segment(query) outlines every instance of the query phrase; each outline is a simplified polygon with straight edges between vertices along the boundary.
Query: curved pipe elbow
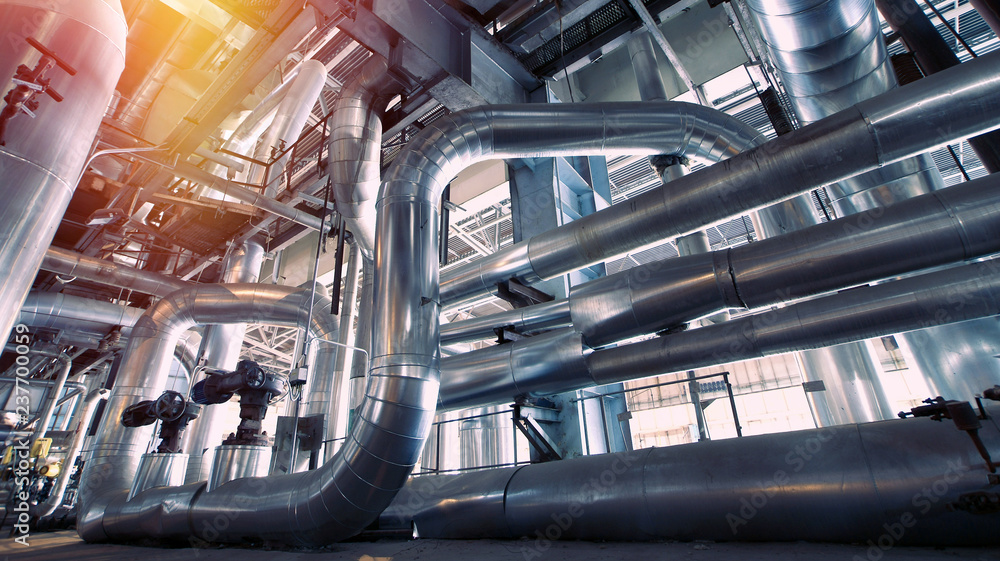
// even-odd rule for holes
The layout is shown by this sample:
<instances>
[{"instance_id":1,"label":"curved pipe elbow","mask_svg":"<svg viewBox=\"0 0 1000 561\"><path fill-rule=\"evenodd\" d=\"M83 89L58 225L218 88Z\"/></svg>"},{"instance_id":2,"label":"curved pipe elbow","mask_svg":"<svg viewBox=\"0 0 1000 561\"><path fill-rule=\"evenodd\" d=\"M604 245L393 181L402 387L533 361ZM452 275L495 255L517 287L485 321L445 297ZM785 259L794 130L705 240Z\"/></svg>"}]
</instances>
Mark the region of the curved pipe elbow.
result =
<instances>
[{"instance_id":1,"label":"curved pipe elbow","mask_svg":"<svg viewBox=\"0 0 1000 561\"><path fill-rule=\"evenodd\" d=\"M374 106L376 99L394 92L389 77L389 66L385 58L374 54L362 67L359 73L341 91L334 105L330 125L329 160L333 187L338 211L348 222L352 232L365 253L373 251L375 240L375 200L381 180L380 164L382 128L381 111Z\"/></svg>"}]
</instances>

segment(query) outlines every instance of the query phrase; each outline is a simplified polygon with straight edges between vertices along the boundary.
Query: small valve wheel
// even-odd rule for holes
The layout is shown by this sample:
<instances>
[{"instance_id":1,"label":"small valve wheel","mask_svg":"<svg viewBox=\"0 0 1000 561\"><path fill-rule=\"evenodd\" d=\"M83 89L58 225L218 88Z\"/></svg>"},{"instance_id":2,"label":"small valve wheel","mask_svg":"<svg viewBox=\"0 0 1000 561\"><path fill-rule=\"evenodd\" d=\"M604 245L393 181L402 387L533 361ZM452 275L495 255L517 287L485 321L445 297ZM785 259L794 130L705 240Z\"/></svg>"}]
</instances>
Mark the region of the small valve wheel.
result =
<instances>
[{"instance_id":1,"label":"small valve wheel","mask_svg":"<svg viewBox=\"0 0 1000 561\"><path fill-rule=\"evenodd\" d=\"M175 391L165 391L162 395L157 398L154 404L155 416L165 422L172 422L178 420L183 414L186 407L186 401L183 395Z\"/></svg>"}]
</instances>

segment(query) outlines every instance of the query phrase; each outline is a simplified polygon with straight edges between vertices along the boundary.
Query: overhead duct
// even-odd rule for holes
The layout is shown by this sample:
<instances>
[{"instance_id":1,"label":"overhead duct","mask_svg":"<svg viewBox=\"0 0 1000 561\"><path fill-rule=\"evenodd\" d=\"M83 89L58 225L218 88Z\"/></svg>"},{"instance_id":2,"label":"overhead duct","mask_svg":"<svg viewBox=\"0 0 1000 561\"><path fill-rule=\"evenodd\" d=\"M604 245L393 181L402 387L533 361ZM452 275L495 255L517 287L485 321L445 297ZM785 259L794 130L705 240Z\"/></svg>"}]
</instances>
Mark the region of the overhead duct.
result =
<instances>
[{"instance_id":1,"label":"overhead duct","mask_svg":"<svg viewBox=\"0 0 1000 561\"><path fill-rule=\"evenodd\" d=\"M690 174L643 194L501 250L496 254L450 270L441 281L441 303L446 306L493 293L497 284L514 277L530 282L554 277L661 240L682 235L724 219L899 160L940 145L996 128L1000 121L1000 99L995 95L1000 88L1000 58L991 53L875 98L731 158L727 162ZM556 128L544 112L585 112L583 105L560 108L524 108L517 135L526 141L552 145L560 136L581 134L584 128L597 128L595 134L623 132L633 124L620 117L589 114L587 127L566 116ZM642 104L637 117L659 132L662 124L654 118L654 104ZM616 152L616 137L602 147L606 153ZM928 136L926 130L941 130L941 135ZM585 145L578 145L576 152L584 152ZM437 127L425 134L436 134Z\"/></svg>"},{"instance_id":2,"label":"overhead duct","mask_svg":"<svg viewBox=\"0 0 1000 561\"><path fill-rule=\"evenodd\" d=\"M255 153L255 159L262 161L269 161L275 148L283 150L296 142L326 84L327 71L323 63L316 60L306 60L298 68L299 70L287 92L277 107L276 114L270 127L262 137ZM277 195L281 178L284 174L290 153L286 153L271 165L267 170L259 169L251 173L251 182L264 184L264 196L272 198Z\"/></svg>"},{"instance_id":3,"label":"overhead duct","mask_svg":"<svg viewBox=\"0 0 1000 561\"><path fill-rule=\"evenodd\" d=\"M21 304L74 192L102 118L125 64L126 23L119 0L82 0L60 4L57 11L49 10L51 3L35 0L0 0L0 33L8 44L0 63L0 88L7 98L0 120L0 165L4 179L2 186L3 204L0 208L0 270L7 272L0 289L0 339L6 341ZM13 83L13 78L38 86L41 91ZM29 71L22 73L21 64ZM30 118L25 109L36 117Z\"/></svg>"},{"instance_id":4,"label":"overhead duct","mask_svg":"<svg viewBox=\"0 0 1000 561\"><path fill-rule=\"evenodd\" d=\"M134 328L90 457L83 474L78 517L78 532L87 541L102 540L143 531L144 504L154 494L179 492L185 499L180 504L190 505L191 497L188 492L202 489L205 482L176 488L159 488L148 490L130 501L125 500L137 469L140 455L151 435L151 428L127 429L118 422L122 411L134 402L158 397L165 386L169 369L169 357L177 336L194 325L214 323L262 323L304 326L307 315L312 318L311 330L317 337L328 338L336 332L336 325L329 313L330 300L316 296L313 312L309 313L310 291L274 285L238 284L233 285L202 285L179 291L159 301L144 314ZM249 482L257 492L261 490L254 481L241 480L229 484L212 493L209 502L230 496L227 490ZM258 509L268 501L268 497L255 494L253 503ZM192 515L192 523L199 523L198 515L178 507L176 514ZM316 376L327 375L334 365L330 364ZM293 478L321 472L317 471L287 477ZM268 525L281 521L269 518ZM162 504L156 497L157 509Z\"/></svg>"},{"instance_id":5,"label":"overhead duct","mask_svg":"<svg viewBox=\"0 0 1000 561\"><path fill-rule=\"evenodd\" d=\"M256 107L242 120L222 146L222 150L245 156L251 156L255 145L258 140L271 125L277 112L278 106L284 98L298 73L301 66L296 66L285 76L283 81L258 103ZM250 165L241 161L242 169L238 170L231 168L225 172L229 179L235 179L241 182L246 182L250 171ZM222 194L201 186L197 194L216 198ZM213 164L205 168L217 174L222 174L222 166ZM228 157L223 154L215 154L215 156Z\"/></svg>"},{"instance_id":6,"label":"overhead duct","mask_svg":"<svg viewBox=\"0 0 1000 561\"><path fill-rule=\"evenodd\" d=\"M752 309L1000 252L1000 176L988 176L969 183L910 199L881 209L877 216L864 215L847 217L758 242L699 255L685 256L648 263L574 287L569 298L448 324L441 328L442 343L478 340L493 335L494 329L511 326L526 334L568 325L581 332L587 345L596 348L639 335L662 331L728 308Z\"/></svg>"},{"instance_id":7,"label":"overhead duct","mask_svg":"<svg viewBox=\"0 0 1000 561\"><path fill-rule=\"evenodd\" d=\"M554 547L552 540L623 541L674 540L755 541L806 541L878 544L880 554L890 545L993 545L996 541L995 515L969 512L987 481L987 469L972 442L950 422L938 423L924 417L695 443L453 475L424 476L411 479L379 520L381 530L411 530L422 539L518 539L526 559ZM989 406L980 436L995 458L1000 451L999 407Z\"/></svg>"},{"instance_id":8,"label":"overhead duct","mask_svg":"<svg viewBox=\"0 0 1000 561\"><path fill-rule=\"evenodd\" d=\"M46 292L31 292L25 299L20 312L19 322L33 327L63 330L81 330L106 334L117 325L130 329L144 312L140 309L66 294Z\"/></svg>"},{"instance_id":9,"label":"overhead duct","mask_svg":"<svg viewBox=\"0 0 1000 561\"><path fill-rule=\"evenodd\" d=\"M81 346L81 342L74 339L80 332L97 334L91 348L97 348L108 343L108 333L117 328L121 327L121 336L127 338L130 334L132 328L145 310L86 298L58 293L46 293L30 292L26 298L19 317L18 322L31 327L53 329L61 331L59 342L66 343L72 340L74 345ZM179 339L173 355L189 373L193 373L196 366L201 335L195 331L190 331Z\"/></svg>"},{"instance_id":10,"label":"overhead duct","mask_svg":"<svg viewBox=\"0 0 1000 561\"><path fill-rule=\"evenodd\" d=\"M677 114L666 116L653 104L614 104L602 106L499 106L463 111L440 118L425 129L397 157L383 187L378 209L371 373L349 439L338 454L318 470L291 475L234 480L207 494L201 485L150 489L126 504L125 496L134 468L133 451L140 439L109 422L87 471L95 475L108 471L103 483L81 497L79 532L87 541L147 537L183 540L198 534L222 512L247 504L212 541L276 540L305 545L324 544L353 535L376 518L406 481L433 421L439 383L438 203L446 183L465 166L486 158L598 153L664 153L675 134L663 130ZM668 201L660 190L589 216L533 239L543 250L535 265L538 276L566 267L599 261L642 239L666 238L832 181L909 156L929 146L995 127L1000 116L1000 53L942 73L785 136L672 183ZM137 367L149 361L138 347L108 411L119 409L130 392L150 399L163 374ZM914 132L947 123L951 134L931 140ZM256 310L252 293L234 308ZM609 218L621 220L613 228L589 229ZM219 301L236 299L213 293L214 312ZM155 526L142 523L148 515L156 518ZM528 254L526 243L514 247Z\"/></svg>"},{"instance_id":11,"label":"overhead duct","mask_svg":"<svg viewBox=\"0 0 1000 561\"><path fill-rule=\"evenodd\" d=\"M47 249L40 267L43 270L88 281L131 290L142 293L162 297L193 284L164 274L132 268L110 261L88 256L53 246Z\"/></svg>"},{"instance_id":12,"label":"overhead duct","mask_svg":"<svg viewBox=\"0 0 1000 561\"><path fill-rule=\"evenodd\" d=\"M329 158L331 179L337 211L343 216L365 255L370 256L375 244L375 200L381 181L381 145L382 129L381 110L375 106L375 100L395 93L392 87L395 83L390 77L388 63L384 57L376 54L369 58L354 77L341 90L333 107L330 125Z\"/></svg>"}]
</instances>

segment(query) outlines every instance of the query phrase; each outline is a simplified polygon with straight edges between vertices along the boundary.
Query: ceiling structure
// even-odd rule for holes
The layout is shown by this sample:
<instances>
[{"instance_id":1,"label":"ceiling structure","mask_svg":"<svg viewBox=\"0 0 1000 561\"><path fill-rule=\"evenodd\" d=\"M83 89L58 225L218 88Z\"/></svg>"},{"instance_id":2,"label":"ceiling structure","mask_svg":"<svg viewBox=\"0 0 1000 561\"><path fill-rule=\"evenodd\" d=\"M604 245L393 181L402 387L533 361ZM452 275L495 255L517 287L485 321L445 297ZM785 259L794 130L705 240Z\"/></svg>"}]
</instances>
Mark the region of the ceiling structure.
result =
<instances>
[{"instance_id":1,"label":"ceiling structure","mask_svg":"<svg viewBox=\"0 0 1000 561\"><path fill-rule=\"evenodd\" d=\"M242 118L307 59L319 60L329 72L322 96L309 115L306 131L290 150L293 162L275 198L309 214L321 216L326 182L326 119L340 89L374 52L387 57L404 93L387 102L381 163L385 169L408 139L444 113L482 104L531 101L547 91L568 102L637 99L624 44L643 24L628 2L584 0L409 0L402 2L331 0L296 1L182 0L123 0L129 30L126 68L98 136L97 155L84 175L52 245L199 283L220 281L222 259L235 243L258 235L272 258L311 230L224 195L210 196L200 184L170 172L176 163L185 161L205 169L215 164L194 153L218 149ZM648 0L645 5L660 21L689 65L689 70L717 107L772 137L775 133L756 94L769 80L740 26L721 7L695 0ZM445 272L515 242L507 185L498 185L494 203L470 213L460 208L452 214ZM41 271L33 290L61 292L142 307L148 306L152 297ZM243 354L284 369L290 366L294 347L294 329L261 326L249 331ZM617 157L607 161L615 204L660 184L646 158ZM997 48L999 42L967 2L944 1L935 4L979 55ZM948 184L986 173L966 143L932 154ZM749 216L708 228L712 249L753 242L756 236ZM607 263L609 273L678 254L674 241L668 241ZM452 321L511 308L499 299L482 299L451 311L445 318ZM676 84L676 99L694 101L667 62L661 61L667 84ZM724 22L713 45L699 48L697 31L712 29L713 21ZM936 20L941 35L949 37L947 28ZM698 49L711 50L712 57L699 56ZM817 192L816 205L823 207L823 193ZM971 56L955 44L963 61ZM897 42L889 52L903 50Z\"/></svg>"}]
</instances>

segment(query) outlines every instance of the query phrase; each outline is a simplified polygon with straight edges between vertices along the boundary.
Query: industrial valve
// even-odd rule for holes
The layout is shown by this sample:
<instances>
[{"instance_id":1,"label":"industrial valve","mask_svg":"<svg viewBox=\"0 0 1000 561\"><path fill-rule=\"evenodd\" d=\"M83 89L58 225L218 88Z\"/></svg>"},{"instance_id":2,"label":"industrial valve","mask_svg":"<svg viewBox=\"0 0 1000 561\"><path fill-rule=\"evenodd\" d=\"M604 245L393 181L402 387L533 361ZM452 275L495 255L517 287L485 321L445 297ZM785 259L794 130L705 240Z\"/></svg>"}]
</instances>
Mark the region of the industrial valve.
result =
<instances>
[{"instance_id":1,"label":"industrial valve","mask_svg":"<svg viewBox=\"0 0 1000 561\"><path fill-rule=\"evenodd\" d=\"M928 405L914 407L911 411L898 413L898 417L905 418L909 416L916 417L926 417L939 422L943 419L951 419L959 430L963 430L969 435L978 451L986 462L990 473L996 473L996 467L987 449L978 434L981 424L981 418L969 402L947 400L939 395L937 398L929 398L922 401ZM985 418L985 411L981 410L982 418Z\"/></svg>"},{"instance_id":2,"label":"industrial valve","mask_svg":"<svg viewBox=\"0 0 1000 561\"><path fill-rule=\"evenodd\" d=\"M137 403L125 409L121 416L121 422L123 426L133 428L152 424L157 421L161 421L159 436L161 442L157 448L158 453L175 453L180 451L180 438L183 431L191 421L197 418L203 406L187 400L181 393L167 390L155 400L148 400Z\"/></svg>"},{"instance_id":3,"label":"industrial valve","mask_svg":"<svg viewBox=\"0 0 1000 561\"><path fill-rule=\"evenodd\" d=\"M992 388L987 389L983 391L983 397L992 400L996 401L1000 401L1000 385L997 385Z\"/></svg>"},{"instance_id":4,"label":"industrial valve","mask_svg":"<svg viewBox=\"0 0 1000 561\"><path fill-rule=\"evenodd\" d=\"M50 87L50 79L45 77L46 72L57 65L72 77L77 71L51 51L33 38L27 37L26 41L43 55L33 70L24 65L19 65L12 79L14 86L2 99L6 104L0 114L0 146L5 145L5 135L8 124L13 118L22 113L34 119L35 111L39 109L40 101L34 97L40 93L44 93L57 102L62 102L64 98L60 94Z\"/></svg>"},{"instance_id":5,"label":"industrial valve","mask_svg":"<svg viewBox=\"0 0 1000 561\"><path fill-rule=\"evenodd\" d=\"M262 431L262 423L268 406L288 393L289 383L287 377L265 369L255 362L248 360L239 361L235 371L210 373L206 379L196 384L192 389L192 399L198 404L219 404L230 400L235 394L240 396L240 415L241 421L236 432L231 434L222 444L267 445L267 436Z\"/></svg>"}]
</instances>

